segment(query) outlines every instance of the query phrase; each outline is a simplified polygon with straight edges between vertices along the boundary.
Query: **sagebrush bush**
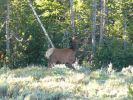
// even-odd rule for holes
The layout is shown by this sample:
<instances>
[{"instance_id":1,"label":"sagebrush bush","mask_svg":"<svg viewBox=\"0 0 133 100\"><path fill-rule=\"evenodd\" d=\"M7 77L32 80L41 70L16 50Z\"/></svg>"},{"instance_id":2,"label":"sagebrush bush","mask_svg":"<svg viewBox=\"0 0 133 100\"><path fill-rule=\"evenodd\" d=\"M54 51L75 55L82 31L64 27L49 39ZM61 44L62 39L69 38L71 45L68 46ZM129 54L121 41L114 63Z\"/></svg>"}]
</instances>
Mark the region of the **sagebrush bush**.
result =
<instances>
[{"instance_id":1,"label":"sagebrush bush","mask_svg":"<svg viewBox=\"0 0 133 100\"><path fill-rule=\"evenodd\" d=\"M133 97L133 89L131 88L131 84L129 84L128 87L128 93L129 97Z\"/></svg>"}]
</instances>

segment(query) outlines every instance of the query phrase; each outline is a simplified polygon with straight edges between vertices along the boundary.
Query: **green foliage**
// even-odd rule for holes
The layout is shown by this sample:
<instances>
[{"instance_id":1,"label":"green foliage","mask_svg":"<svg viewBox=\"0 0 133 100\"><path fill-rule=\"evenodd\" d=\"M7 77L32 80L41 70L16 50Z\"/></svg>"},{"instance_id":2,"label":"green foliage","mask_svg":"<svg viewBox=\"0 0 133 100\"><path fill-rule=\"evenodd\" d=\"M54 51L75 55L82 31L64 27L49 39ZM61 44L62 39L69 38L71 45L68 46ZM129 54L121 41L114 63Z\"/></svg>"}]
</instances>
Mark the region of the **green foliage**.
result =
<instances>
[{"instance_id":1,"label":"green foliage","mask_svg":"<svg viewBox=\"0 0 133 100\"><path fill-rule=\"evenodd\" d=\"M130 83L128 86L128 95L132 97L133 97L133 88L132 90Z\"/></svg>"},{"instance_id":2,"label":"green foliage","mask_svg":"<svg viewBox=\"0 0 133 100\"><path fill-rule=\"evenodd\" d=\"M123 41L117 40L112 39L114 40L109 40L105 41L108 42L103 45L99 46L98 46L94 59L94 64L95 62L96 66L101 66L105 67L111 62L113 65L113 67L119 70L123 68L124 67L128 66L129 64L133 64L133 60L132 62L133 56L133 52L132 54L133 47L129 44L127 48L125 50L123 46Z\"/></svg>"},{"instance_id":3,"label":"green foliage","mask_svg":"<svg viewBox=\"0 0 133 100\"><path fill-rule=\"evenodd\" d=\"M109 0L106 4L108 14L107 16L105 28L105 32L104 36L108 38L116 38L111 40L106 39L105 42L107 44L99 45L97 45L97 50L93 60L95 67L99 67L104 66L111 62L112 62L114 67L120 69L123 67L121 66L126 66L133 63L132 61L133 57L133 51L132 47L133 39L133 19L132 4L132 0ZM35 18L31 9L28 4L27 0L10 0L10 24L9 22L10 29L10 34L14 34L11 39L11 56L13 68L22 67L30 64L43 65L47 66L47 61L44 56L46 51L48 47L48 43L46 38L41 28ZM70 33L72 32L71 25L69 0L32 0L33 5L35 9L47 31L52 41L56 47L63 48L68 47ZM81 63L83 61L83 66L88 66L87 64L85 65L84 62L88 63L88 58L91 54L91 18L93 17L91 13L92 9L91 0L74 0L75 22L76 32L79 33L80 40L82 40L79 46L79 52L81 49L82 53L77 53L77 57ZM0 50L6 52L6 48L5 27L4 23L6 18L6 0L0 0ZM97 27L96 40L97 44L98 44L99 38L100 14L100 1L97 1L97 23L96 21ZM124 50L123 43L125 39L128 46ZM126 30L124 30L124 20L127 23ZM19 39L23 38L23 41L17 41L15 36ZM126 35L123 33L126 32Z\"/></svg>"}]
</instances>

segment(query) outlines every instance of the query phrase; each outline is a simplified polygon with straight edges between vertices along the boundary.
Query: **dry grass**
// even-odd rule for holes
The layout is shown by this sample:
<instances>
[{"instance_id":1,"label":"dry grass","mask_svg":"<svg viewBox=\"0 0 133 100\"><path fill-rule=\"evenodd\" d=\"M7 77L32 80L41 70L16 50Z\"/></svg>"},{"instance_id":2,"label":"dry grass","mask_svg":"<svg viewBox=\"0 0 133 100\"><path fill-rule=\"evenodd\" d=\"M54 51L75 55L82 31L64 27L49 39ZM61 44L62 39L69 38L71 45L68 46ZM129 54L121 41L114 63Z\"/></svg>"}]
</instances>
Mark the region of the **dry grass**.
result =
<instances>
[{"instance_id":1,"label":"dry grass","mask_svg":"<svg viewBox=\"0 0 133 100\"><path fill-rule=\"evenodd\" d=\"M57 66L51 69L48 69L43 67L33 66L29 66L29 67L12 70L5 68L1 68L0 71L0 98L3 100L33 100L31 99L40 100L91 100L132 100L133 96L132 94L133 84L133 73L128 73L118 72L112 71L111 73L107 73L105 69L94 71L90 71L89 68L83 67L79 67L79 71L73 71L67 68L62 65L63 66ZM129 90L129 84L130 85L130 89L132 90Z\"/></svg>"}]
</instances>

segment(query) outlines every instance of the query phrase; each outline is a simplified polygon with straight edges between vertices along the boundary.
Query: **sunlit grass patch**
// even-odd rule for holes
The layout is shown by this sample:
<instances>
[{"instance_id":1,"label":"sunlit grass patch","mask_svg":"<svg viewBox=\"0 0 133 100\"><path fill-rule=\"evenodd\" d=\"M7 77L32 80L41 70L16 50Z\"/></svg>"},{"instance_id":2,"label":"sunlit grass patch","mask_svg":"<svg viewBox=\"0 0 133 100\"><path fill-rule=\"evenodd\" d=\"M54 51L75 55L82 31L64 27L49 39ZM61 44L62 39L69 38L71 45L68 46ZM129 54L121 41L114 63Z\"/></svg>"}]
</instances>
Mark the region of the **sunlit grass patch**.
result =
<instances>
[{"instance_id":1,"label":"sunlit grass patch","mask_svg":"<svg viewBox=\"0 0 133 100\"><path fill-rule=\"evenodd\" d=\"M90 75L90 79L95 80L96 78L96 80L100 78L100 72L96 71L94 73L93 71Z\"/></svg>"},{"instance_id":2,"label":"sunlit grass patch","mask_svg":"<svg viewBox=\"0 0 133 100\"><path fill-rule=\"evenodd\" d=\"M74 71L70 69L63 65L58 65L52 68L48 68L35 66L30 66L28 67L11 70L7 68L7 69L4 68L0 69L1 74L0 75L0 91L6 90L8 98L12 99L13 100L22 100L25 98L29 98L34 97L40 100L54 100L59 99L64 100L68 99L69 100L111 100L130 100L132 92L129 92L133 87L133 77L132 73L124 74L120 72L107 73L107 71L105 70L98 70L92 71L88 68L83 68L81 65L78 70ZM130 90L129 89L128 84L130 84Z\"/></svg>"},{"instance_id":3,"label":"sunlit grass patch","mask_svg":"<svg viewBox=\"0 0 133 100\"><path fill-rule=\"evenodd\" d=\"M30 67L22 68L17 69L12 71L15 75L15 77L27 77L31 76L35 78L36 79L43 77L46 75L47 75L48 71L46 72L44 71L48 70L44 67L45 68L41 67L36 67L32 66L34 67L31 66Z\"/></svg>"}]
</instances>

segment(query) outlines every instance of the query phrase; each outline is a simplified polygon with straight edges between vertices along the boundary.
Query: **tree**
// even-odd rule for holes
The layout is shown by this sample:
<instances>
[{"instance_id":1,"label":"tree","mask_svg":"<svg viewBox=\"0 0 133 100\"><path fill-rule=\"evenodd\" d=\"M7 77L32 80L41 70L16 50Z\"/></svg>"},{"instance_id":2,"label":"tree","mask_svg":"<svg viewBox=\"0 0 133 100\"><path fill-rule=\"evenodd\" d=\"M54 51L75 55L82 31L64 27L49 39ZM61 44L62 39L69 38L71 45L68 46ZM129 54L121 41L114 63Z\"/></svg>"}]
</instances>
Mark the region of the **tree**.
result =
<instances>
[{"instance_id":1,"label":"tree","mask_svg":"<svg viewBox=\"0 0 133 100\"><path fill-rule=\"evenodd\" d=\"M123 40L124 44L124 49L126 49L127 45L127 40L126 42L127 34L127 16L126 11L124 11L123 20L124 24L123 25L124 33L123 31L123 36L124 42Z\"/></svg>"},{"instance_id":2,"label":"tree","mask_svg":"<svg viewBox=\"0 0 133 100\"><path fill-rule=\"evenodd\" d=\"M10 20L10 0L7 0L7 7L6 14L7 12L6 21L6 57L7 55L6 60L8 68L9 67L11 62L9 61L11 60L10 57L10 32L9 28Z\"/></svg>"},{"instance_id":3,"label":"tree","mask_svg":"<svg viewBox=\"0 0 133 100\"><path fill-rule=\"evenodd\" d=\"M73 6L73 0L69 0L70 4L70 12L71 24L72 31L75 35L75 18Z\"/></svg>"},{"instance_id":4,"label":"tree","mask_svg":"<svg viewBox=\"0 0 133 100\"><path fill-rule=\"evenodd\" d=\"M95 53L96 45L96 17L97 5L96 0L92 0L92 49L93 53Z\"/></svg>"},{"instance_id":5,"label":"tree","mask_svg":"<svg viewBox=\"0 0 133 100\"><path fill-rule=\"evenodd\" d=\"M41 27L45 35L48 39L48 40L52 47L54 47L54 46L46 30L43 25L36 12L33 6L32 5L31 0L28 0L29 4L29 5L31 8L35 16Z\"/></svg>"},{"instance_id":6,"label":"tree","mask_svg":"<svg viewBox=\"0 0 133 100\"><path fill-rule=\"evenodd\" d=\"M101 8L100 19L100 41L99 41L101 45L103 41L103 37L105 32L105 21L106 17L105 19L106 16L106 12L105 7L106 9L105 3L106 5L105 0L101 0L100 3Z\"/></svg>"},{"instance_id":7,"label":"tree","mask_svg":"<svg viewBox=\"0 0 133 100\"><path fill-rule=\"evenodd\" d=\"M78 32L79 37L82 42L78 46L79 50L85 55L81 57L82 53L78 54L79 59L87 61L88 55L93 55L93 62L96 66L97 63L101 64L107 64L111 61L114 66L124 66L132 63L133 53L132 54L133 32L133 27L132 22L133 24L132 9L132 0L105 0L90 0L32 0L32 5L35 10L38 17L41 21L47 31L50 38L53 42L55 46L60 48L68 46L69 40L69 33L73 33ZM48 61L44 58L44 54L48 47L48 41L47 37L44 33L39 24L38 25L35 18L36 16L31 9L28 4L28 0L0 0L0 32L0 50L4 51L6 48L8 52L10 51L11 58L14 62L10 61L17 67L21 66L25 66L29 64L39 64L44 65ZM5 12L7 8L7 1L9 2L9 13ZM101 45L97 45L97 40ZM6 34L4 33L6 28ZM93 50L93 53L89 52ZM22 41L18 41L22 39Z\"/></svg>"}]
</instances>

